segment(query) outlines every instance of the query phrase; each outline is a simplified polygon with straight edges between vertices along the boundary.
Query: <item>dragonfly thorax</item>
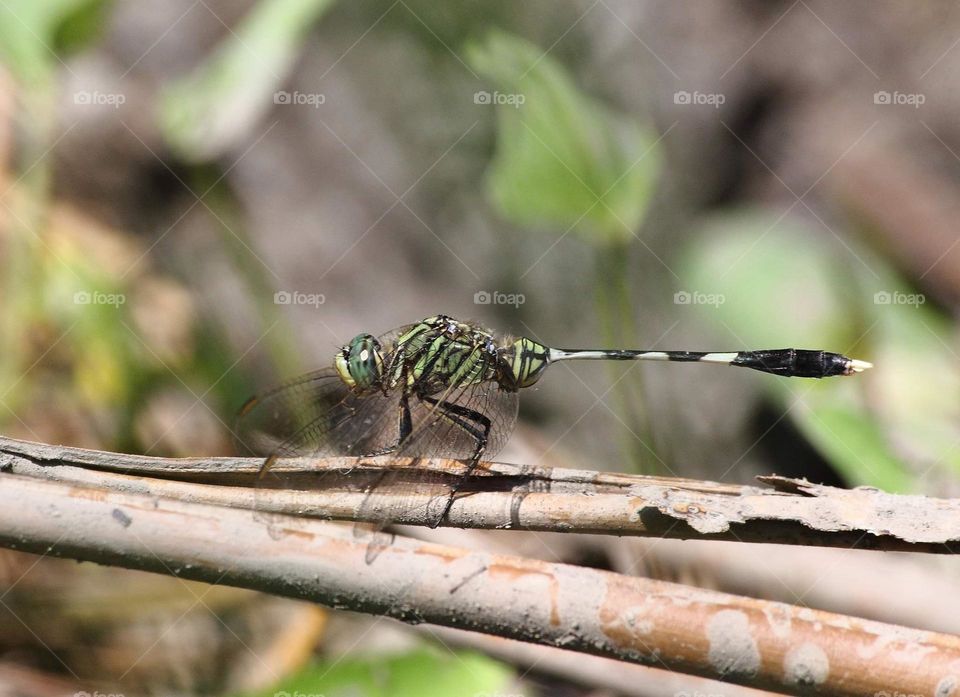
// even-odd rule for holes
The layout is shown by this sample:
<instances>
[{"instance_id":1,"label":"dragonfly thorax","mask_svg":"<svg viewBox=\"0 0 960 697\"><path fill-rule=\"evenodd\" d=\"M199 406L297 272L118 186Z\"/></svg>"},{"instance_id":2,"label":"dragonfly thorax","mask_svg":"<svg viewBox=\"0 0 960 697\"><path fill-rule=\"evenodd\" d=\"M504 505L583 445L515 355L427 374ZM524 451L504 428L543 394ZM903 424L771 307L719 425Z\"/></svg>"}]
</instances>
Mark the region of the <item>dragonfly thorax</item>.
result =
<instances>
[{"instance_id":1,"label":"dragonfly thorax","mask_svg":"<svg viewBox=\"0 0 960 697\"><path fill-rule=\"evenodd\" d=\"M335 360L335 367L341 379L350 387L365 390L377 386L381 380L383 360L380 344L376 338L369 334L360 334L353 339L337 353Z\"/></svg>"},{"instance_id":2,"label":"dragonfly thorax","mask_svg":"<svg viewBox=\"0 0 960 697\"><path fill-rule=\"evenodd\" d=\"M488 332L472 324L457 321L444 315L428 318L411 327L398 338L387 361L387 374L383 380L387 389L398 387L423 395L432 395L465 388L469 386L495 379L498 373L497 365L499 358L493 336Z\"/></svg>"}]
</instances>

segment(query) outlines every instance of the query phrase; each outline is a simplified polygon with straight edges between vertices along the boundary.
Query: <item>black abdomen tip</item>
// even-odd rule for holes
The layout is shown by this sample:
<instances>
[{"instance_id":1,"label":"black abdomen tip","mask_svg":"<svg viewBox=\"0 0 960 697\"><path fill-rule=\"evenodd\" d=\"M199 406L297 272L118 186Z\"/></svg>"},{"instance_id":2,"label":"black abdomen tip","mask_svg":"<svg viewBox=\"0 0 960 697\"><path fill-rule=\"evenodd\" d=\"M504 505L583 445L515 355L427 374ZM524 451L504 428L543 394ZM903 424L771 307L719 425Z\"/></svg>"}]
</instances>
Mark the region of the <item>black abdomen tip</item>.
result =
<instances>
[{"instance_id":1,"label":"black abdomen tip","mask_svg":"<svg viewBox=\"0 0 960 697\"><path fill-rule=\"evenodd\" d=\"M790 349L741 352L732 364L782 376L791 377L820 378L853 374L870 365L854 361L840 354L817 350Z\"/></svg>"}]
</instances>

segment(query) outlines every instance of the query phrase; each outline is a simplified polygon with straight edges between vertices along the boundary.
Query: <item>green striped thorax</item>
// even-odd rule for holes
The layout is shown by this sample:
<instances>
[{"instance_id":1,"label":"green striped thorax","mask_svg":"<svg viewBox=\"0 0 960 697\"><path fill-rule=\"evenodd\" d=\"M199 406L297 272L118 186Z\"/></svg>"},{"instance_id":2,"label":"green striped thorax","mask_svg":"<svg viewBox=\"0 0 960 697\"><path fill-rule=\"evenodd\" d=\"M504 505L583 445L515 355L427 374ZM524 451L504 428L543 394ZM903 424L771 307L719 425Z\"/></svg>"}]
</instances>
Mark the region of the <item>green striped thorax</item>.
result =
<instances>
[{"instance_id":1,"label":"green striped thorax","mask_svg":"<svg viewBox=\"0 0 960 697\"><path fill-rule=\"evenodd\" d=\"M388 387L400 386L405 380L407 388L416 385L417 392L429 394L453 388L459 388L498 379L500 356L492 334L476 326L439 314L414 325L397 338L385 380Z\"/></svg>"}]
</instances>

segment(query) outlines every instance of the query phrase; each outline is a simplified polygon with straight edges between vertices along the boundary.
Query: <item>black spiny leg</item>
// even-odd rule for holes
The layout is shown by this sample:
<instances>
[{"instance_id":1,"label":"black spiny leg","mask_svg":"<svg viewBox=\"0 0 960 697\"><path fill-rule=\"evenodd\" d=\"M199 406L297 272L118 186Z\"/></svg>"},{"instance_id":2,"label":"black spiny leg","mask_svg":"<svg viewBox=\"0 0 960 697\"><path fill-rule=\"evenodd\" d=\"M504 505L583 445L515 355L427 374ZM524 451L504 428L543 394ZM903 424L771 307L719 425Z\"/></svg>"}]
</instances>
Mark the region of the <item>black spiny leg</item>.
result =
<instances>
[{"instance_id":1,"label":"black spiny leg","mask_svg":"<svg viewBox=\"0 0 960 697\"><path fill-rule=\"evenodd\" d=\"M403 394L398 404L399 410L398 439L395 443L364 455L366 457L373 457L390 454L398 450L410 435L412 431L412 421L408 398L408 394Z\"/></svg>"},{"instance_id":2,"label":"black spiny leg","mask_svg":"<svg viewBox=\"0 0 960 697\"><path fill-rule=\"evenodd\" d=\"M477 445L469 460L466 471L456 484L452 488L442 513L429 527L436 528L448 514L458 492L477 466L482 455L486 448L492 424L490 419L482 413L457 404L450 404L434 398L422 397L423 400L436 406L442 416L468 433L477 440Z\"/></svg>"},{"instance_id":3,"label":"black spiny leg","mask_svg":"<svg viewBox=\"0 0 960 697\"><path fill-rule=\"evenodd\" d=\"M412 420L409 405L409 395L405 393L401 396L398 406L398 438L396 443L365 455L371 457L388 454L397 451L412 433ZM392 543L392 536L384 535L381 531L387 521L383 520L373 524L372 539L367 548L365 555L365 560L368 565L373 563L379 554ZM376 490L384 484L388 477L396 475L396 472L386 469L381 473L376 482L369 487L367 500L366 498L361 508L366 508ZM362 523L357 523L354 528L354 535L358 537L363 535L367 527Z\"/></svg>"},{"instance_id":4,"label":"black spiny leg","mask_svg":"<svg viewBox=\"0 0 960 697\"><path fill-rule=\"evenodd\" d=\"M398 440L393 444L367 454L363 457L375 457L392 453L399 449L412 432L412 422L408 399L408 395L404 394L401 398L399 404L399 409ZM376 482L368 488L371 492L384 483L385 478L389 475L391 471L387 469L382 472Z\"/></svg>"}]
</instances>

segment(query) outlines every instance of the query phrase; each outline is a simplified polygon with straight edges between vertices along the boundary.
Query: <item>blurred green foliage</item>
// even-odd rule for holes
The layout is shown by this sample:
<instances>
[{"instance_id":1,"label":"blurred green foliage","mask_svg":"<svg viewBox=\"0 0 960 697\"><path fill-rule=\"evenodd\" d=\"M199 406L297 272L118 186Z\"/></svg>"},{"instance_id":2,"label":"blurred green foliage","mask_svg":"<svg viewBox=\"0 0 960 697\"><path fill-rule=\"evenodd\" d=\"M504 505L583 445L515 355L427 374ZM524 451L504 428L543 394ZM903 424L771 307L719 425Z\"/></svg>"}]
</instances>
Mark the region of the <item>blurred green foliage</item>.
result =
<instances>
[{"instance_id":1,"label":"blurred green foliage","mask_svg":"<svg viewBox=\"0 0 960 697\"><path fill-rule=\"evenodd\" d=\"M68 330L67 341L71 355L73 386L79 397L92 406L127 404L134 384L134 374L142 372L145 364L153 363L128 328L131 320L128 314L126 285L107 274L85 257L81 248L60 252L56 259L48 259L44 266L44 278L38 289L42 291L45 304L42 316L54 321L57 327Z\"/></svg>"},{"instance_id":2,"label":"blurred green foliage","mask_svg":"<svg viewBox=\"0 0 960 697\"><path fill-rule=\"evenodd\" d=\"M483 94L497 104L497 148L486 179L492 200L504 216L514 224L532 226L553 225L559 234L572 227L592 243L598 237L628 242L636 232L646 212L661 169L661 154L654 134L632 118L620 115L579 90L565 70L539 47L502 32L493 32L483 40L469 44L464 52L469 63L497 89Z\"/></svg>"},{"instance_id":3,"label":"blurred green foliage","mask_svg":"<svg viewBox=\"0 0 960 697\"><path fill-rule=\"evenodd\" d=\"M637 312L633 293L629 250L648 210L662 167L662 156L656 135L636 119L618 114L579 89L565 69L544 50L524 40L496 30L480 41L467 45L465 52L468 62L496 88L494 92L478 92L474 101L496 105L497 127L496 152L487 174L487 187L492 202L506 219L519 226L548 227L559 236L573 230L593 248L595 296L602 340L607 347L634 347L638 344ZM616 380L613 390L627 425L622 439L627 460L639 471L658 472L659 464L647 414L643 406L638 373L629 382ZM616 367L608 366L611 379L615 379Z\"/></svg>"},{"instance_id":4,"label":"blurred green foliage","mask_svg":"<svg viewBox=\"0 0 960 697\"><path fill-rule=\"evenodd\" d=\"M15 73L15 77L27 84L50 79L52 66L59 63L58 51L77 47L95 34L90 29L90 17L99 14L106 3L101 0L5 0L0 6L0 60Z\"/></svg>"},{"instance_id":5,"label":"blurred green foliage","mask_svg":"<svg viewBox=\"0 0 960 697\"><path fill-rule=\"evenodd\" d=\"M51 160L47 156L56 119L55 105L58 95L55 79L56 70L62 61L60 52L81 47L81 37L91 38L91 31L81 28L89 24L89 16L102 10L106 3L96 0L52 0L45 2L10 0L0 4L0 60L20 87L15 122L20 137L13 174L14 179L2 193L4 206L10 217L9 235L3 259L1 290L4 310L0 319L3 334L11 338L0 357L0 387L10 408L15 409L30 389L32 356L29 338L32 330L53 325L61 332L71 325L67 306L49 302L58 292L58 283L67 273L74 277L74 291L78 279L93 281L77 260L58 262L57 253L42 238L50 213ZM59 268L52 268L51 261L59 263Z\"/></svg>"},{"instance_id":6,"label":"blurred green foliage","mask_svg":"<svg viewBox=\"0 0 960 697\"><path fill-rule=\"evenodd\" d=\"M62 15L62 21L54 27L54 45L58 53L70 53L81 49L93 43L105 30L108 25L108 15L113 3L106 0L84 0L70 3L69 10Z\"/></svg>"},{"instance_id":7,"label":"blurred green foliage","mask_svg":"<svg viewBox=\"0 0 960 697\"><path fill-rule=\"evenodd\" d=\"M240 401L238 383L249 384L240 370L225 378L230 360L222 351L200 351L194 341L189 300L184 300L182 287L153 273L144 251L122 231L110 229L54 199L51 189L53 159L48 157L57 119L57 103L62 97L56 74L68 52L84 49L105 26L102 20L111 3L100 0L53 0L46 2L11 0L0 5L0 58L18 84L17 132L20 146L11 184L3 193L11 224L3 258L2 323L4 333L15 338L0 357L0 387L8 410L2 415L5 420L18 412L55 405L59 413L47 413L49 434L125 450L146 450L157 445L155 433L139 443L134 423L160 391L167 387L193 394L211 393L209 399L228 414ZM143 313L169 310L171 301L181 314L144 321ZM211 331L204 327L201 349L209 345Z\"/></svg>"},{"instance_id":8,"label":"blurred green foliage","mask_svg":"<svg viewBox=\"0 0 960 697\"><path fill-rule=\"evenodd\" d=\"M765 387L807 439L832 463L850 485L873 485L889 491L908 492L921 488L920 477L937 467L960 472L960 416L955 397L960 391L960 363L943 352L950 340L950 321L927 303L906 303L911 297L922 298L880 260L861 247L852 251L857 260L839 254L830 240L792 218L780 221L761 211L731 213L709 220L690 244L680 274L700 293L722 295L723 302L704 310L735 347L819 346L876 362L878 367L853 379L814 381L764 380Z\"/></svg>"},{"instance_id":9,"label":"blurred green foliage","mask_svg":"<svg viewBox=\"0 0 960 697\"><path fill-rule=\"evenodd\" d=\"M210 161L249 135L250 125L274 106L274 97L288 75L312 26L333 4L334 0L263 0L255 5L248 15L215 49L209 57L187 76L167 86L160 103L159 124L169 144L179 157L190 162Z\"/></svg>"},{"instance_id":10,"label":"blurred green foliage","mask_svg":"<svg viewBox=\"0 0 960 697\"><path fill-rule=\"evenodd\" d=\"M339 660L316 664L261 693L262 697L272 697L285 694L320 694L332 697L470 697L511 693L518 696L523 694L515 684L513 670L506 665L477 653L462 651L440 653L436 650L419 649L394 656L349 657Z\"/></svg>"}]
</instances>

